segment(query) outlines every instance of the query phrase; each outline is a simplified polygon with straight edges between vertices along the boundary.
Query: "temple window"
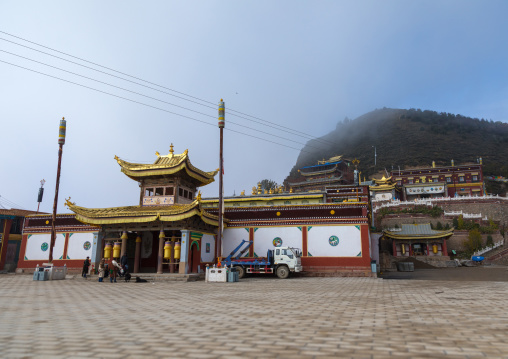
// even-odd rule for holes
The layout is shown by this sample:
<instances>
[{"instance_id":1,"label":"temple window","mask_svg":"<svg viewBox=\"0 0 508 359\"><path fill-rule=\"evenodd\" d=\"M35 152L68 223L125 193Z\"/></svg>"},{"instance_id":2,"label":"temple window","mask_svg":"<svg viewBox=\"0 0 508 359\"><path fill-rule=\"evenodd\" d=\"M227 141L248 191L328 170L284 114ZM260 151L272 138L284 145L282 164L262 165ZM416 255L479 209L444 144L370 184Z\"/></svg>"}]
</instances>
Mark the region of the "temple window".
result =
<instances>
[{"instance_id":1,"label":"temple window","mask_svg":"<svg viewBox=\"0 0 508 359\"><path fill-rule=\"evenodd\" d=\"M408 182L408 184L413 184L413 180L411 179L409 179Z\"/></svg>"},{"instance_id":2,"label":"temple window","mask_svg":"<svg viewBox=\"0 0 508 359\"><path fill-rule=\"evenodd\" d=\"M290 205L291 203L291 201L284 201L285 206L286 205Z\"/></svg>"},{"instance_id":3,"label":"temple window","mask_svg":"<svg viewBox=\"0 0 508 359\"><path fill-rule=\"evenodd\" d=\"M447 183L451 183L451 177L446 177L446 181Z\"/></svg>"},{"instance_id":4,"label":"temple window","mask_svg":"<svg viewBox=\"0 0 508 359\"><path fill-rule=\"evenodd\" d=\"M164 193L164 188L162 187L158 187L156 188L155 189L155 196L162 196Z\"/></svg>"},{"instance_id":5,"label":"temple window","mask_svg":"<svg viewBox=\"0 0 508 359\"><path fill-rule=\"evenodd\" d=\"M145 188L145 196L153 196L154 190L153 188Z\"/></svg>"},{"instance_id":6,"label":"temple window","mask_svg":"<svg viewBox=\"0 0 508 359\"><path fill-rule=\"evenodd\" d=\"M438 178L434 178L433 181L434 182L438 182Z\"/></svg>"},{"instance_id":7,"label":"temple window","mask_svg":"<svg viewBox=\"0 0 508 359\"><path fill-rule=\"evenodd\" d=\"M476 182L477 180L478 182L478 176L477 175L473 175L472 177L472 181Z\"/></svg>"},{"instance_id":8,"label":"temple window","mask_svg":"<svg viewBox=\"0 0 508 359\"><path fill-rule=\"evenodd\" d=\"M302 200L302 204L307 204L310 202L307 200Z\"/></svg>"},{"instance_id":9,"label":"temple window","mask_svg":"<svg viewBox=\"0 0 508 359\"><path fill-rule=\"evenodd\" d=\"M170 196L174 194L174 188L172 187L166 187L165 190L165 194L166 196Z\"/></svg>"},{"instance_id":10,"label":"temple window","mask_svg":"<svg viewBox=\"0 0 508 359\"><path fill-rule=\"evenodd\" d=\"M459 176L459 182L464 182L465 181L464 176Z\"/></svg>"},{"instance_id":11,"label":"temple window","mask_svg":"<svg viewBox=\"0 0 508 359\"><path fill-rule=\"evenodd\" d=\"M179 188L179 196L183 196L183 195L184 191L183 193L183 188Z\"/></svg>"},{"instance_id":12,"label":"temple window","mask_svg":"<svg viewBox=\"0 0 508 359\"><path fill-rule=\"evenodd\" d=\"M273 206L274 204L274 202L272 201L268 201L267 204L269 206Z\"/></svg>"}]
</instances>

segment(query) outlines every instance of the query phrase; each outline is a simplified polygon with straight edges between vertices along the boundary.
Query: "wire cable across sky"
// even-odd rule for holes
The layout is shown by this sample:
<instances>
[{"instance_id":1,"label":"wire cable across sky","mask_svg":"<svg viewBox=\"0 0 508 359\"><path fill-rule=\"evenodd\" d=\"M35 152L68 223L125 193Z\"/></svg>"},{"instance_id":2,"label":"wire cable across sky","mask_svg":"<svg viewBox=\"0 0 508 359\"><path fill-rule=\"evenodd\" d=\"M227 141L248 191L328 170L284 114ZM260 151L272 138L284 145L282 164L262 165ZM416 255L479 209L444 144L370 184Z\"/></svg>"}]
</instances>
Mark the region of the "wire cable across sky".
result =
<instances>
[{"instance_id":1,"label":"wire cable across sky","mask_svg":"<svg viewBox=\"0 0 508 359\"><path fill-rule=\"evenodd\" d=\"M64 55L110 71L153 85L190 98L190 99L175 95L171 93L164 91L115 75L60 57L10 40L4 38L0 38L1 40L35 51L78 65L131 83L181 99L202 106L216 110L216 103L202 99L146 80L99 64L55 49L0 30L0 33L16 38L41 47L55 52ZM265 126L293 135L316 141L325 144L331 144L331 142L323 139L312 136L298 130L284 126L229 108L226 112L231 115ZM201 103L196 101L204 102Z\"/></svg>"}]
</instances>

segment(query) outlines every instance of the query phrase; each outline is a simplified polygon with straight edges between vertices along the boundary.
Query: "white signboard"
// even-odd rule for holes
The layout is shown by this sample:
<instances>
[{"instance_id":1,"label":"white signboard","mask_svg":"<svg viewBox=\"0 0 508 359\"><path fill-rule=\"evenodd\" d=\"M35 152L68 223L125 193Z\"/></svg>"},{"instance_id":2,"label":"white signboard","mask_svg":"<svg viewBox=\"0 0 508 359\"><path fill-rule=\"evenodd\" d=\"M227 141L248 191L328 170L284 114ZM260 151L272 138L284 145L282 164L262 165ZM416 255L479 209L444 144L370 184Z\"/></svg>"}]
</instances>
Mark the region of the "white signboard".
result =
<instances>
[{"instance_id":1,"label":"white signboard","mask_svg":"<svg viewBox=\"0 0 508 359\"><path fill-rule=\"evenodd\" d=\"M444 193L445 191L445 186L443 185L438 185L434 186L426 186L414 187L406 188L406 193L409 195L425 194L440 193Z\"/></svg>"}]
</instances>

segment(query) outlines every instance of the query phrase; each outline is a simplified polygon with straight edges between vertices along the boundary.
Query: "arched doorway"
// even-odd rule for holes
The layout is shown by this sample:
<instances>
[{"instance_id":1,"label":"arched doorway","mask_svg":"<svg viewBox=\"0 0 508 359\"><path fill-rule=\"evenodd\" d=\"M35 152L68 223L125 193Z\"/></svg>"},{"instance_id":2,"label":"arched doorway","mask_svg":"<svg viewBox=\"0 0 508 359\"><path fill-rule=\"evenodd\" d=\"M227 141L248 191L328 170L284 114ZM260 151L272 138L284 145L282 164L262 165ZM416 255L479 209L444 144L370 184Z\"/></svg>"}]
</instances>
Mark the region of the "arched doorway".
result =
<instances>
[{"instance_id":1,"label":"arched doorway","mask_svg":"<svg viewBox=\"0 0 508 359\"><path fill-rule=\"evenodd\" d=\"M190 273L198 273L198 265L199 267L201 261L199 244L196 240L191 243L190 254Z\"/></svg>"}]
</instances>

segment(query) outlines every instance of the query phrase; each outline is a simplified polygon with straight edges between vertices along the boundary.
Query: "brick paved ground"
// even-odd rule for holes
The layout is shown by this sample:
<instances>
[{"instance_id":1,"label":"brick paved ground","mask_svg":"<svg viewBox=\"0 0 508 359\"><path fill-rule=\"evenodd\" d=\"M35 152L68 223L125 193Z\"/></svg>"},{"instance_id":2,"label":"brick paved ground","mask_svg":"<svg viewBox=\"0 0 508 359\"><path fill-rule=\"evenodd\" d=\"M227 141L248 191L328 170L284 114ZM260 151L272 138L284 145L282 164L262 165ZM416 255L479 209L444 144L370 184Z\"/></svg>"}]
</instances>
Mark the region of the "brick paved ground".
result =
<instances>
[{"instance_id":1,"label":"brick paved ground","mask_svg":"<svg viewBox=\"0 0 508 359\"><path fill-rule=\"evenodd\" d=\"M171 358L272 358L276 357L361 358L409 357L414 358L508 358L507 330L508 326L508 282L465 282L393 280L366 278L297 278L286 280L271 278L251 278L238 283L172 282L142 283L100 283L80 279L48 282L34 282L27 275L0 275L0 358Z\"/></svg>"}]
</instances>

